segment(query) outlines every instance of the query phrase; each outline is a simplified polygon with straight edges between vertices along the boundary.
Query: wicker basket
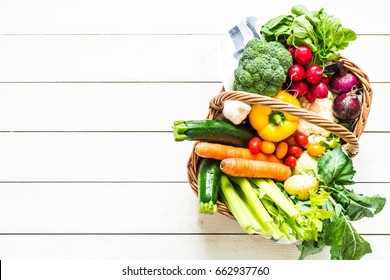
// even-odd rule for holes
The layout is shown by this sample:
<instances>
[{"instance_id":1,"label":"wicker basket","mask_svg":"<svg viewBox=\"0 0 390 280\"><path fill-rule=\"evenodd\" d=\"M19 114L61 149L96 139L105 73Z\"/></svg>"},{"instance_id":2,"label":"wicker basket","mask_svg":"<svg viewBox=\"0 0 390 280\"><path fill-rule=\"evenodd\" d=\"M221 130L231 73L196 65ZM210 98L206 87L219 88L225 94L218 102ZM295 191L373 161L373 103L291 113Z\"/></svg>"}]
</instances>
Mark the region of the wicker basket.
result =
<instances>
[{"instance_id":1,"label":"wicker basket","mask_svg":"<svg viewBox=\"0 0 390 280\"><path fill-rule=\"evenodd\" d=\"M318 115L301 108L296 107L281 101L275 100L274 98L246 92L232 91L222 91L210 101L208 114L205 119L215 119L222 109L225 100L238 100L250 104L259 104L297 116L311 123L319 126L336 135L340 136L345 142L344 147L351 158L359 152L359 139L365 127L371 106L372 96L372 91L368 76L355 64L346 58L342 57L337 60L344 62L344 66L357 76L361 83L362 89L362 110L357 122L352 132L341 126ZM188 181L192 189L196 195L198 194L197 175L197 168L198 158L193 148L187 164L188 177ZM231 212L224 203L217 200L218 212L231 218L235 219Z\"/></svg>"}]
</instances>

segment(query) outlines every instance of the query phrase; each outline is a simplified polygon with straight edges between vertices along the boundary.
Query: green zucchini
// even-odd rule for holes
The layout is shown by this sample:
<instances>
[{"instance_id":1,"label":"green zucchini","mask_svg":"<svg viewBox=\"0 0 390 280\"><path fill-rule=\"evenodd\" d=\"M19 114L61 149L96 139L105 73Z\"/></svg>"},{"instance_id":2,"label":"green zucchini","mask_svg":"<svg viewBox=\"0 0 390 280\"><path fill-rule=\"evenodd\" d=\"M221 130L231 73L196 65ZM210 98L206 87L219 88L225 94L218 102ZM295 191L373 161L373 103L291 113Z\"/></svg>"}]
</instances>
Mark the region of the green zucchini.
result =
<instances>
[{"instance_id":1,"label":"green zucchini","mask_svg":"<svg viewBox=\"0 0 390 280\"><path fill-rule=\"evenodd\" d=\"M200 158L200 160L197 174L198 184L199 210L200 213L213 214L217 211L217 204L218 192L220 187L221 181L221 171L219 165L220 161L212 159Z\"/></svg>"},{"instance_id":2,"label":"green zucchini","mask_svg":"<svg viewBox=\"0 0 390 280\"><path fill-rule=\"evenodd\" d=\"M241 147L246 147L252 137L256 136L256 132L241 125L239 126L233 124L222 120L190 120L186 121L182 120L174 121L173 130L175 141L180 141L187 140L211 142Z\"/></svg>"}]
</instances>

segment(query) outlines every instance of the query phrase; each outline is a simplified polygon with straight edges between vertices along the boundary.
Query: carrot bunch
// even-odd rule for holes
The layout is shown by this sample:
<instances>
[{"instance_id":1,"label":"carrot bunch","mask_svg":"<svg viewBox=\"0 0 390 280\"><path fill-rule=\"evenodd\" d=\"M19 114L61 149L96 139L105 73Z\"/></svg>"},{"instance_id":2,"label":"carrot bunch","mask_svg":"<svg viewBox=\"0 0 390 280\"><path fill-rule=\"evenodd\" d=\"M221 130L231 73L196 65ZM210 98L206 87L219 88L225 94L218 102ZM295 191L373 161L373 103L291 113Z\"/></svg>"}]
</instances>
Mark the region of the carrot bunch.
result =
<instances>
[{"instance_id":1,"label":"carrot bunch","mask_svg":"<svg viewBox=\"0 0 390 280\"><path fill-rule=\"evenodd\" d=\"M203 142L199 142L195 147L195 151L198 156L205 158L213 158L221 161L220 165L221 171L228 175L238 177L261 178L268 178L283 181L292 175L290 167L282 163L282 160L278 158L273 154L267 154L260 152L253 154L249 149L221 144Z\"/></svg>"}]
</instances>

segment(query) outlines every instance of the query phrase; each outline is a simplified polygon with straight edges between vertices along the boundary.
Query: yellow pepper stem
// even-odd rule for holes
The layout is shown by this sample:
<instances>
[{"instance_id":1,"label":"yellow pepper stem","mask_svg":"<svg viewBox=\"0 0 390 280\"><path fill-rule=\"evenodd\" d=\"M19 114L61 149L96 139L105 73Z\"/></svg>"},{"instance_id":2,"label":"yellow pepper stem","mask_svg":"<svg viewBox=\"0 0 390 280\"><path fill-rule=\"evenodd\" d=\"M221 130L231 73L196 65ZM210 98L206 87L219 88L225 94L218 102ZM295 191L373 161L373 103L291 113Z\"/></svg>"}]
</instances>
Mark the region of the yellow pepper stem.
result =
<instances>
[{"instance_id":1,"label":"yellow pepper stem","mask_svg":"<svg viewBox=\"0 0 390 280\"><path fill-rule=\"evenodd\" d=\"M286 117L283 112L277 111L272 111L270 115L269 116L269 122L273 125L277 126L281 126L285 120L286 118Z\"/></svg>"}]
</instances>

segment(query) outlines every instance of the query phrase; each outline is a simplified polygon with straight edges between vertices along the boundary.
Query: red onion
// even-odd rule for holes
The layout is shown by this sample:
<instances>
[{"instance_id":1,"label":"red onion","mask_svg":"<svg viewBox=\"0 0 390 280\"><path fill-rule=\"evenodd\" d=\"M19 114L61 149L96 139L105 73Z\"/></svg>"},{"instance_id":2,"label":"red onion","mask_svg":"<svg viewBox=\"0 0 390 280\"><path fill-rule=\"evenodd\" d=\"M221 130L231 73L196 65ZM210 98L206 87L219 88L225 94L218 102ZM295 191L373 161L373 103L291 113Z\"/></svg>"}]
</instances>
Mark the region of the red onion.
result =
<instances>
[{"instance_id":1,"label":"red onion","mask_svg":"<svg viewBox=\"0 0 390 280\"><path fill-rule=\"evenodd\" d=\"M334 99L333 106L334 115L340 120L348 121L349 120L353 120L360 116L361 110L361 103L358 96L356 94L354 90L353 90L347 93L343 93L339 95Z\"/></svg>"},{"instance_id":2,"label":"red onion","mask_svg":"<svg viewBox=\"0 0 390 280\"><path fill-rule=\"evenodd\" d=\"M359 83L359 81L355 75L349 72L347 72L347 70L343 64L343 62L342 61L339 65L339 71L332 76L329 82L329 86L331 91L337 94L350 92L352 89L358 87Z\"/></svg>"}]
</instances>

